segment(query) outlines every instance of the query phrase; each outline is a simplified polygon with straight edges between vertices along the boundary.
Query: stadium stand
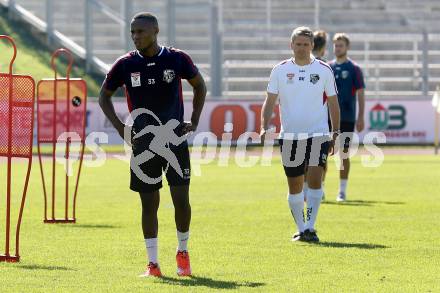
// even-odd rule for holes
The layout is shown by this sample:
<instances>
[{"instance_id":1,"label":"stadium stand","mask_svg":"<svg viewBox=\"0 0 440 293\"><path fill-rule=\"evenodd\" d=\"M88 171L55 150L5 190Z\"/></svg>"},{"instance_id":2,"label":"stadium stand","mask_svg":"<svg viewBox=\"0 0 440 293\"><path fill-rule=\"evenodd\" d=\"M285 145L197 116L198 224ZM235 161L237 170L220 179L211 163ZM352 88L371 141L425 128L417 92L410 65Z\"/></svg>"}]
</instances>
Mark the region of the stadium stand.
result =
<instances>
[{"instance_id":1,"label":"stadium stand","mask_svg":"<svg viewBox=\"0 0 440 293\"><path fill-rule=\"evenodd\" d=\"M423 95L423 84L427 85L425 92L434 90L440 79L440 27L436 24L440 18L440 1L432 0L420 0L416 2L409 0L326 0L320 2L320 11L319 15L320 27L331 33L343 31L349 33L352 39L352 49L349 54L363 67L367 85L367 95L377 98L396 97L414 97ZM272 0L268 1L236 0L222 0L220 6L223 37L223 88L225 97L242 98L255 98L263 95L271 68L279 61L290 57L289 38L292 28L301 25L307 25L313 28L315 11L314 1ZM153 0L146 1L134 0L132 11L150 11L159 16L161 30L160 41L188 51L204 73L209 85L210 51L210 1L202 0L175 0L175 40L169 40L167 34L168 16L167 1ZM127 49L124 22L124 1L117 0L93 1L92 10L93 36L93 55L102 62L103 70ZM86 1L56 0L51 2L56 8L57 13L53 15L54 29L58 31L85 49ZM44 1L33 0L14 0L16 4L45 22L47 10ZM426 30L427 43L423 34ZM332 57L329 43L329 57ZM5 6L7 1L1 0Z\"/></svg>"}]
</instances>

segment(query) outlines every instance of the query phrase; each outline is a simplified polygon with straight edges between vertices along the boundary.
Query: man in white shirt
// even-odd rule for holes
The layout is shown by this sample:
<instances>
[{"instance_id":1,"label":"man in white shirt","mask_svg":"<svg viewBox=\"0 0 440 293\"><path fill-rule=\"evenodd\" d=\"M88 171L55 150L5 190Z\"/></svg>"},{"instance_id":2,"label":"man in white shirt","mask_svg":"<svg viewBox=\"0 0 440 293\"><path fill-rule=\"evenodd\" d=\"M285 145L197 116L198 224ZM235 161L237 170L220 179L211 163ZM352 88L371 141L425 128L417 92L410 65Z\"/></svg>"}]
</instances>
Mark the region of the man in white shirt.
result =
<instances>
[{"instance_id":1,"label":"man in white shirt","mask_svg":"<svg viewBox=\"0 0 440 293\"><path fill-rule=\"evenodd\" d=\"M313 40L313 33L308 27L298 27L293 32L291 38L291 48L295 56L282 62L273 68L267 90L267 97L263 105L261 121L261 135L263 142L271 119L276 102L279 98L281 122L280 142L283 165L288 184L288 201L291 212L299 231L293 235L292 241L306 241L315 242L319 241L315 228L315 224L322 196L321 177L328 153L333 154L333 148L335 140L339 132L339 109L336 86L332 69L326 63L314 58L311 54L314 45ZM306 163L308 166L307 182L309 186L306 215L304 220L304 195L303 191L304 171ZM328 109L330 113L333 129L330 134L328 123Z\"/></svg>"}]
</instances>

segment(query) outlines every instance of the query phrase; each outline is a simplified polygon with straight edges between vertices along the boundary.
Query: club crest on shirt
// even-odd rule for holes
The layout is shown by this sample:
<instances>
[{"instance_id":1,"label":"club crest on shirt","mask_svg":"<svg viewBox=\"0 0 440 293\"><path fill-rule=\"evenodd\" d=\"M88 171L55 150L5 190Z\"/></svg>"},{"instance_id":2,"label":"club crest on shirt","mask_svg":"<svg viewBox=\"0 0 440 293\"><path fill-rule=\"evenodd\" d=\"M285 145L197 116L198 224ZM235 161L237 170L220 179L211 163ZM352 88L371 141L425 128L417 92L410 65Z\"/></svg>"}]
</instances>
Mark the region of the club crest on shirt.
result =
<instances>
[{"instance_id":1,"label":"club crest on shirt","mask_svg":"<svg viewBox=\"0 0 440 293\"><path fill-rule=\"evenodd\" d=\"M131 79L132 87L137 87L141 86L141 83L140 72L133 72L135 73L131 73Z\"/></svg>"},{"instance_id":2,"label":"club crest on shirt","mask_svg":"<svg viewBox=\"0 0 440 293\"><path fill-rule=\"evenodd\" d=\"M293 79L295 75L294 73L288 73L286 74L287 78L287 83L293 83L294 81L294 79Z\"/></svg>"},{"instance_id":3,"label":"club crest on shirt","mask_svg":"<svg viewBox=\"0 0 440 293\"><path fill-rule=\"evenodd\" d=\"M345 70L341 72L342 78L345 79L348 77L349 73L349 71L345 71Z\"/></svg>"},{"instance_id":4,"label":"club crest on shirt","mask_svg":"<svg viewBox=\"0 0 440 293\"><path fill-rule=\"evenodd\" d=\"M165 71L164 69L163 76L163 81L168 82L166 83L171 83L175 77L175 74L174 70L170 69L166 69Z\"/></svg>"},{"instance_id":5,"label":"club crest on shirt","mask_svg":"<svg viewBox=\"0 0 440 293\"><path fill-rule=\"evenodd\" d=\"M319 80L320 78L318 74L310 74L310 82L314 84L316 84Z\"/></svg>"}]
</instances>

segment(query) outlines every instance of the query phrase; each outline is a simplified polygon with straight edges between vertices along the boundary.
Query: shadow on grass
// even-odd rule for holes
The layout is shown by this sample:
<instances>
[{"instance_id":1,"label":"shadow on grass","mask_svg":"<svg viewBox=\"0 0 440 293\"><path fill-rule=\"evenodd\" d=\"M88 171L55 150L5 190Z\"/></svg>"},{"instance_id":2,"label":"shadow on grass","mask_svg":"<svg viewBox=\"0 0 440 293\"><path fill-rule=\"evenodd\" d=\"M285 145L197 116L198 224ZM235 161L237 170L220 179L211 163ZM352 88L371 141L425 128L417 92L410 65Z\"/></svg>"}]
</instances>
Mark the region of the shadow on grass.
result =
<instances>
[{"instance_id":1,"label":"shadow on grass","mask_svg":"<svg viewBox=\"0 0 440 293\"><path fill-rule=\"evenodd\" d=\"M389 248L389 247L382 245L378 244L358 243L351 243L333 242L318 242L313 245L325 247L340 248L348 248L367 249L367 250L374 249L382 249Z\"/></svg>"},{"instance_id":2,"label":"shadow on grass","mask_svg":"<svg viewBox=\"0 0 440 293\"><path fill-rule=\"evenodd\" d=\"M171 285L190 286L201 286L210 288L215 289L231 289L229 290L239 289L240 287L253 288L260 287L265 285L265 283L253 282L239 282L231 281L215 280L211 278L206 277L190 276L192 277L184 278L162 277L156 280L163 283Z\"/></svg>"},{"instance_id":3,"label":"shadow on grass","mask_svg":"<svg viewBox=\"0 0 440 293\"><path fill-rule=\"evenodd\" d=\"M383 201L377 201L359 200L348 200L344 202L328 201L324 201L323 204L347 206L363 206L382 205L380 204L389 205L401 205L405 204L405 202L401 202Z\"/></svg>"},{"instance_id":4,"label":"shadow on grass","mask_svg":"<svg viewBox=\"0 0 440 293\"><path fill-rule=\"evenodd\" d=\"M64 271L73 271L73 269L65 267L55 266L51 266L33 265L18 265L17 268L27 270L40 270L57 271L55 270Z\"/></svg>"}]
</instances>

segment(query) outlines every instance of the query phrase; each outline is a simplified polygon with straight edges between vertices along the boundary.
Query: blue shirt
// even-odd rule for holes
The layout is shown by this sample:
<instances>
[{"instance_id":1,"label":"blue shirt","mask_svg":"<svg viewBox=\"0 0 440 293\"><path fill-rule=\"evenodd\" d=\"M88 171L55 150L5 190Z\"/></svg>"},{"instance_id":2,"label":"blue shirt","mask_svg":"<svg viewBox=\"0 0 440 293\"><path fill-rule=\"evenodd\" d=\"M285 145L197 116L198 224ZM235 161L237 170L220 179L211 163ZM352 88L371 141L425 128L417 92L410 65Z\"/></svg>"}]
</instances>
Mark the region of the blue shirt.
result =
<instances>
[{"instance_id":1,"label":"blue shirt","mask_svg":"<svg viewBox=\"0 0 440 293\"><path fill-rule=\"evenodd\" d=\"M160 52L156 56L150 57L143 56L136 50L128 53L118 58L107 75L104 82L104 87L109 90L114 91L121 86L125 87L127 101L128 107L130 112L137 109L145 109L149 110L155 114L162 124L166 124L170 120L175 119L183 123L184 108L181 79L191 79L197 75L198 70L188 55L182 51L171 47L161 47ZM133 127L138 131L151 124L158 125L159 121L155 118L148 115L140 115L135 119Z\"/></svg>"},{"instance_id":2,"label":"blue shirt","mask_svg":"<svg viewBox=\"0 0 440 293\"><path fill-rule=\"evenodd\" d=\"M357 90L365 88L364 80L362 72L360 68L356 63L349 59L345 63L339 64L334 60L329 63L334 72L336 84L338 89L338 100L340 108L341 118L341 122L356 122L356 92Z\"/></svg>"}]
</instances>

